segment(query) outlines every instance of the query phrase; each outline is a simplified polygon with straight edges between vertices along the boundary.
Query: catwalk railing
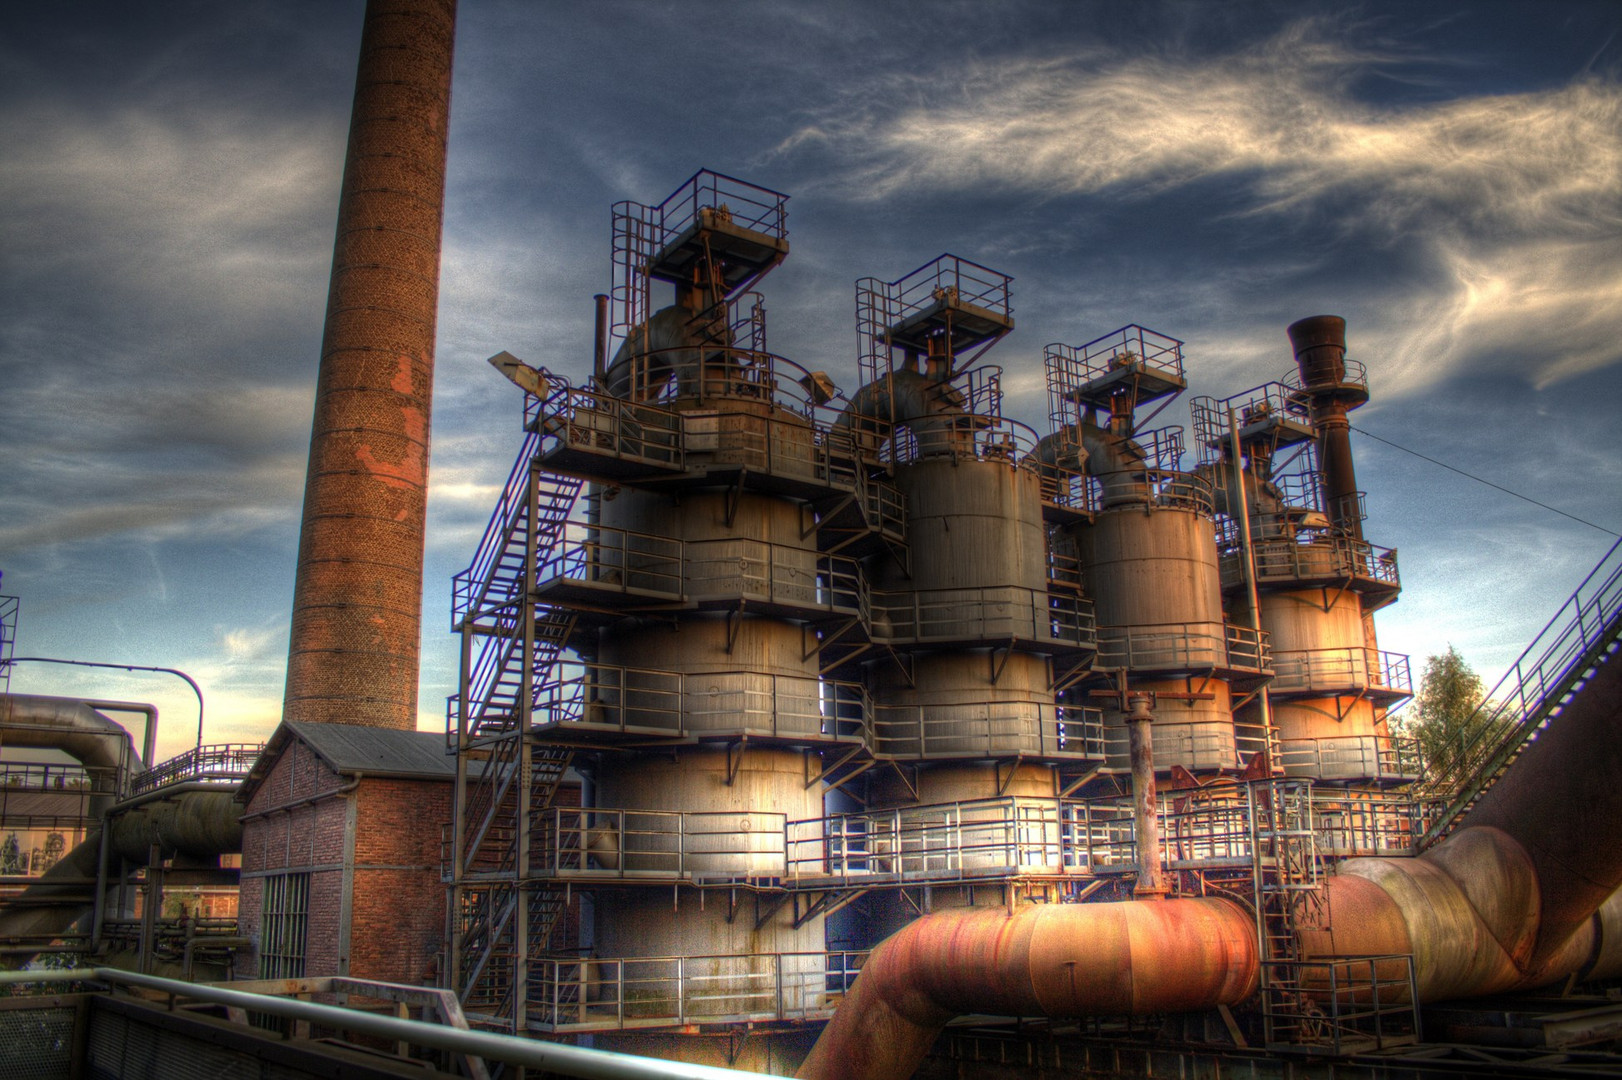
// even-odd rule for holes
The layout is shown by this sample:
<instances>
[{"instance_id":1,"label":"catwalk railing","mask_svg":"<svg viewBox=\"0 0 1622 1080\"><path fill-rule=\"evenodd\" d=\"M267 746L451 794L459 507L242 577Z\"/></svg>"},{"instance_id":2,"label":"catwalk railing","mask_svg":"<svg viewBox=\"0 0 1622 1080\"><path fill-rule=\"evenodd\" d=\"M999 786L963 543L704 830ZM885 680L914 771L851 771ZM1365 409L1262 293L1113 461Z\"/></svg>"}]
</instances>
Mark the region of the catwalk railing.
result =
<instances>
[{"instance_id":1,"label":"catwalk railing","mask_svg":"<svg viewBox=\"0 0 1622 1080\"><path fill-rule=\"evenodd\" d=\"M1622 632L1622 542L1616 542L1549 621L1428 766L1426 791L1453 797L1450 804L1425 835L1426 846L1442 838L1485 791L1503 774L1529 739L1550 722L1587 673L1614 646Z\"/></svg>"},{"instance_id":2,"label":"catwalk railing","mask_svg":"<svg viewBox=\"0 0 1622 1080\"><path fill-rule=\"evenodd\" d=\"M138 795L174 784L197 782L234 786L244 779L264 749L264 743L245 744L215 744L200 746L159 764L147 772L136 776L131 785L131 795Z\"/></svg>"},{"instance_id":3,"label":"catwalk railing","mask_svg":"<svg viewBox=\"0 0 1622 1080\"><path fill-rule=\"evenodd\" d=\"M556 1032L668 1027L707 1023L738 1023L826 1019L860 971L866 952L790 952L729 955L571 959L546 959L531 961L528 1021L531 1030Z\"/></svg>"},{"instance_id":4,"label":"catwalk railing","mask_svg":"<svg viewBox=\"0 0 1622 1080\"><path fill-rule=\"evenodd\" d=\"M1083 877L1134 872L1139 866L1132 801L1124 796L1085 800L1006 796L785 821L781 814L764 811L667 812L604 807L537 807L531 814L529 866L535 880L577 879L624 884L686 882L713 887L746 882L760 888L819 889L931 882L936 884L1032 877ZM1228 784L1212 790L1164 791L1159 811L1163 863L1172 869L1248 868L1254 852L1250 805L1243 786ZM1315 850L1324 857L1413 854L1428 808L1405 794L1310 788ZM469 911L468 931L502 922L499 897L490 911ZM441 868L449 878L452 832L445 829Z\"/></svg>"}]
</instances>

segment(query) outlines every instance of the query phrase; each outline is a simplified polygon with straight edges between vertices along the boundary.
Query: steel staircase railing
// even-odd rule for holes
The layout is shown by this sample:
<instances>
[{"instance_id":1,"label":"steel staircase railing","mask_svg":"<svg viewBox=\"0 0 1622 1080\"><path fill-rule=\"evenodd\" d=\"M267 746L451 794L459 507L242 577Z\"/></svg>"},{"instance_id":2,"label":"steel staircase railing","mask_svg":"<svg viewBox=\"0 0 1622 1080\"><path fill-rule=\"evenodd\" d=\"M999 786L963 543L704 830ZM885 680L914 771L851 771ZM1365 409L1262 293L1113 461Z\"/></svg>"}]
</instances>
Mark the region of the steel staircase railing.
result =
<instances>
[{"instance_id":1,"label":"steel staircase railing","mask_svg":"<svg viewBox=\"0 0 1622 1080\"><path fill-rule=\"evenodd\" d=\"M1445 837L1493 784L1504 774L1539 731L1553 721L1586 684L1597 665L1616 649L1622 630L1622 542L1616 542L1460 728L1455 741L1431 768L1424 789L1450 800L1422 838L1422 849Z\"/></svg>"}]
</instances>

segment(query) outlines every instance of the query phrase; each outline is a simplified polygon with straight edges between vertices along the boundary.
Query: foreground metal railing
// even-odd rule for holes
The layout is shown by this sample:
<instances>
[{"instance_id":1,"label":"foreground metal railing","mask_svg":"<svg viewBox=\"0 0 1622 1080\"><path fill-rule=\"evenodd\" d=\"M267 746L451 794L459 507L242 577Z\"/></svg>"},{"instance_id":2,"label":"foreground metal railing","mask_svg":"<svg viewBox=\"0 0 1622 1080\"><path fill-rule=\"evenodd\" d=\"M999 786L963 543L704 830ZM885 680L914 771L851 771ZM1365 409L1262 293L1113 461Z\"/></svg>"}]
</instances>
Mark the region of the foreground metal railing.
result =
<instances>
[{"instance_id":1,"label":"foreground metal railing","mask_svg":"<svg viewBox=\"0 0 1622 1080\"><path fill-rule=\"evenodd\" d=\"M476 1079L491 1062L503 1062L551 1074L612 1080L738 1080L765 1074L637 1056L468 1029L453 996L427 988L336 978L329 980L290 980L282 987L286 993L343 992L356 996L404 1003L430 995L439 996L444 1024L400 1018L357 1009L292 999L265 992L265 984L245 984L255 989L238 989L229 984L198 984L109 968L80 968L52 971L0 972L0 985L93 983L140 988L168 996L171 1009L177 1002L194 1001L223 1006L247 1030L247 1015L258 1014L286 1019L295 1024L381 1039L390 1043L433 1048L469 1058L469 1070ZM298 983L327 983L324 987L299 988Z\"/></svg>"}]
</instances>

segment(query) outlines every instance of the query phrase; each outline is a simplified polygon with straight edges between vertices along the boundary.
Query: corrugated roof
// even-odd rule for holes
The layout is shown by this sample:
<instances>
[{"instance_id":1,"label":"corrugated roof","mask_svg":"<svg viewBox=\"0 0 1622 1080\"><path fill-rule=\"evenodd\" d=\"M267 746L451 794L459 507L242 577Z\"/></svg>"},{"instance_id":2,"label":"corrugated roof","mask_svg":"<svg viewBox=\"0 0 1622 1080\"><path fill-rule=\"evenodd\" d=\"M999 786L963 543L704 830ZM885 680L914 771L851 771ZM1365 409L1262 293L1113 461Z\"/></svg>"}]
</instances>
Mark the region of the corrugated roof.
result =
<instances>
[{"instance_id":1,"label":"corrugated roof","mask_svg":"<svg viewBox=\"0 0 1622 1080\"><path fill-rule=\"evenodd\" d=\"M455 773L455 759L446 754L443 733L407 731L343 724L286 722L285 726L306 743L337 772L347 774L359 772L369 775L407 776L452 779Z\"/></svg>"},{"instance_id":2,"label":"corrugated roof","mask_svg":"<svg viewBox=\"0 0 1622 1080\"><path fill-rule=\"evenodd\" d=\"M444 735L432 732L403 731L356 725L283 721L272 735L237 794L237 801L247 805L292 738L304 742L330 767L339 774L451 781L455 775L455 758L446 754Z\"/></svg>"}]
</instances>

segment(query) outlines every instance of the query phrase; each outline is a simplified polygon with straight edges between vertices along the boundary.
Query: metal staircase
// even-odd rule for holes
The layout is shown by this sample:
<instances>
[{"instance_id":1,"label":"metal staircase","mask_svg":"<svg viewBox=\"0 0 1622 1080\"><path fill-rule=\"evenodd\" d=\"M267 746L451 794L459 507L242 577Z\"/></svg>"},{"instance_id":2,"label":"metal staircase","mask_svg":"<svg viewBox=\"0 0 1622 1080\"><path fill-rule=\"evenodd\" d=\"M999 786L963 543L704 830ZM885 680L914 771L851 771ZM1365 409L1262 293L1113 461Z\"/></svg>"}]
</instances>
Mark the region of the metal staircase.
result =
<instances>
[{"instance_id":1,"label":"metal staircase","mask_svg":"<svg viewBox=\"0 0 1622 1080\"><path fill-rule=\"evenodd\" d=\"M556 539L573 509L583 484L578 478L560 476L541 471L537 462L543 439L537 431L529 431L469 568L453 577L452 628L458 632L470 621L477 627L480 620L509 607L522 596L523 578L531 541L546 548ZM530 521L532 504L535 517L533 526Z\"/></svg>"},{"instance_id":2,"label":"metal staircase","mask_svg":"<svg viewBox=\"0 0 1622 1080\"><path fill-rule=\"evenodd\" d=\"M1420 840L1423 849L1443 839L1513 764L1523 750L1581 694L1599 666L1617 652L1622 634L1622 540L1615 543L1462 726L1458 740L1442 760L1431 764L1424 790L1450 801Z\"/></svg>"},{"instance_id":3,"label":"metal staircase","mask_svg":"<svg viewBox=\"0 0 1622 1080\"><path fill-rule=\"evenodd\" d=\"M454 987L468 1012L482 1023L510 1029L517 1023L516 989L533 941L544 947L563 904L553 890L525 888L523 849L527 821L549 804L573 757L572 749L535 743L526 729L537 688L545 684L574 630L575 615L534 601L535 572L562 538L584 483L579 479L552 474L540 466L543 435L530 429L470 565L453 580L452 620L455 631L481 640L458 695L451 697L446 715L449 749L468 755L469 773L457 820L461 842L460 858L454 870L459 948Z\"/></svg>"}]
</instances>

